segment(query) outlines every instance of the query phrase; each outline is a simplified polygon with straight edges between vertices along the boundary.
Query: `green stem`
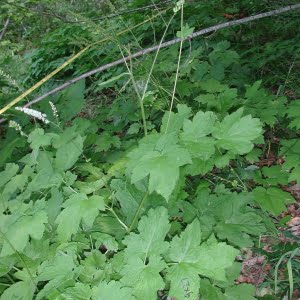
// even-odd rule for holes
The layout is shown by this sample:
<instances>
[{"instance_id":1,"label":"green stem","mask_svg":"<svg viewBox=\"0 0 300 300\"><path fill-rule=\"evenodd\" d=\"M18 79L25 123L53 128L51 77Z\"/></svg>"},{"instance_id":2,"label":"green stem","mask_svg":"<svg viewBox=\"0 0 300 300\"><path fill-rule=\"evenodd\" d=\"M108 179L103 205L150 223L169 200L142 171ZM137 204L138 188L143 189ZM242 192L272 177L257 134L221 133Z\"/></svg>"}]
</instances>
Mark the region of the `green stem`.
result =
<instances>
[{"instance_id":1,"label":"green stem","mask_svg":"<svg viewBox=\"0 0 300 300\"><path fill-rule=\"evenodd\" d=\"M140 102L141 113L143 122L144 134L146 137L147 135L147 128L146 119L144 107L143 103L143 99L140 99L139 103Z\"/></svg>"},{"instance_id":2,"label":"green stem","mask_svg":"<svg viewBox=\"0 0 300 300\"><path fill-rule=\"evenodd\" d=\"M144 107L144 103L143 105L144 100L143 96L140 95L136 82L134 78L133 73L132 62L130 65L130 73L134 88L136 93L138 97L140 106L142 119L144 132L144 135L147 136L147 130L146 117Z\"/></svg>"},{"instance_id":3,"label":"green stem","mask_svg":"<svg viewBox=\"0 0 300 300\"><path fill-rule=\"evenodd\" d=\"M111 207L106 206L107 210L109 210L114 216L121 225L126 231L130 231L129 230L126 224L123 222L121 220L118 216L113 209L114 208L109 208Z\"/></svg>"},{"instance_id":4,"label":"green stem","mask_svg":"<svg viewBox=\"0 0 300 300\"><path fill-rule=\"evenodd\" d=\"M11 285L12 284L1 283L0 281L0 287L1 285L4 286L10 287Z\"/></svg>"},{"instance_id":5,"label":"green stem","mask_svg":"<svg viewBox=\"0 0 300 300\"><path fill-rule=\"evenodd\" d=\"M148 196L148 192L147 191L143 198L139 205L139 206L135 213L133 220L130 225L128 231L129 232L131 232L135 225L140 214L140 212L143 207Z\"/></svg>"},{"instance_id":6,"label":"green stem","mask_svg":"<svg viewBox=\"0 0 300 300\"><path fill-rule=\"evenodd\" d=\"M231 170L236 176L242 185L244 190L247 192L248 190L247 186L246 186L238 174L233 168L232 166L229 166Z\"/></svg>"},{"instance_id":7,"label":"green stem","mask_svg":"<svg viewBox=\"0 0 300 300\"><path fill-rule=\"evenodd\" d=\"M128 71L130 75L131 80L133 84L133 86L139 100L139 104L140 106L142 119L144 131L144 135L147 136L147 131L146 118L144 109L143 100L138 90L138 88L133 75L132 65L131 63L130 67L129 67L125 59L125 57L123 53L122 48L119 46L120 51L124 60L124 62Z\"/></svg>"},{"instance_id":8,"label":"green stem","mask_svg":"<svg viewBox=\"0 0 300 300\"><path fill-rule=\"evenodd\" d=\"M181 39L180 45L179 52L178 60L176 73L175 76L175 80L172 95L170 107L168 116L167 123L165 131L165 135L167 133L170 121L171 114L174 103L175 96L176 92L177 82L178 82L179 72L181 60L183 45L184 39ZM183 29L183 3L181 6L181 32Z\"/></svg>"},{"instance_id":9,"label":"green stem","mask_svg":"<svg viewBox=\"0 0 300 300\"><path fill-rule=\"evenodd\" d=\"M6 274L6 276L11 283L14 284L15 282L13 278L8 274Z\"/></svg>"},{"instance_id":10,"label":"green stem","mask_svg":"<svg viewBox=\"0 0 300 300\"><path fill-rule=\"evenodd\" d=\"M132 65L130 69L130 74L134 89L138 97L139 101L139 103L141 111L142 120L144 132L144 135L147 136L147 130L146 117L143 103L143 99L139 92L137 85L132 72Z\"/></svg>"}]
</instances>

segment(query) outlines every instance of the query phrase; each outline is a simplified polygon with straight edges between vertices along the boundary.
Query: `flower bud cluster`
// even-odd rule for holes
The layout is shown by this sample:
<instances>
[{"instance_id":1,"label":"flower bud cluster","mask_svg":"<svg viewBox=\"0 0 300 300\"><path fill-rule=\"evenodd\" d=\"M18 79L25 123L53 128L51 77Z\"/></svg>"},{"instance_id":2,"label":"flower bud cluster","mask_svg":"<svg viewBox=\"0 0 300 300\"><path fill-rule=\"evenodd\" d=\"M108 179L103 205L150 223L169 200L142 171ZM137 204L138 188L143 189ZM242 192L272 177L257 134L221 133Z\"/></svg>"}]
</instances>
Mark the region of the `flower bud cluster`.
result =
<instances>
[{"instance_id":1,"label":"flower bud cluster","mask_svg":"<svg viewBox=\"0 0 300 300\"><path fill-rule=\"evenodd\" d=\"M174 13L176 13L181 10L181 9L185 2L185 0L181 0L177 1L176 5L173 9Z\"/></svg>"}]
</instances>

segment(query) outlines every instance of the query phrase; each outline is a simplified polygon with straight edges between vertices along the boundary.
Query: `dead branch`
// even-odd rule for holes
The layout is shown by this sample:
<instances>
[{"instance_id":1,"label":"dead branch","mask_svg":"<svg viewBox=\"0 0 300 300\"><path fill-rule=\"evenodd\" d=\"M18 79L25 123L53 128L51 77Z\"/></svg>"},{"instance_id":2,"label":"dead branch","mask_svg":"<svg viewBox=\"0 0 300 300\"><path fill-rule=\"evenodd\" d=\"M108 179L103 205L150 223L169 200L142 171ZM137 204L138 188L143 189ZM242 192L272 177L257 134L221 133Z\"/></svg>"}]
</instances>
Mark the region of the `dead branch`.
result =
<instances>
[{"instance_id":1,"label":"dead branch","mask_svg":"<svg viewBox=\"0 0 300 300\"><path fill-rule=\"evenodd\" d=\"M7 29L9 24L10 20L8 17L7 19L2 30L1 29L0 38L0 42L2 40Z\"/></svg>"}]
</instances>

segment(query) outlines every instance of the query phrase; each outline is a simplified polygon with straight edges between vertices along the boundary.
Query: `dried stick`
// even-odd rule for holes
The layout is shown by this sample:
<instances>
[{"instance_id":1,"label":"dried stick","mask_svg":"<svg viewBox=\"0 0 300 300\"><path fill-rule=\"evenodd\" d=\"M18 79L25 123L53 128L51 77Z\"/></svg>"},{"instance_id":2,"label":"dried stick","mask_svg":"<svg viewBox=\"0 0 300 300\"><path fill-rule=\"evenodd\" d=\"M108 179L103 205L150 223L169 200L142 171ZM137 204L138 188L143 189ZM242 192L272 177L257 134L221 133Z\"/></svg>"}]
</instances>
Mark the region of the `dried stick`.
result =
<instances>
[{"instance_id":1,"label":"dried stick","mask_svg":"<svg viewBox=\"0 0 300 300\"><path fill-rule=\"evenodd\" d=\"M2 30L1 29L0 38L0 42L2 40L7 29L9 24L10 20L8 17L7 19Z\"/></svg>"},{"instance_id":2,"label":"dried stick","mask_svg":"<svg viewBox=\"0 0 300 300\"><path fill-rule=\"evenodd\" d=\"M167 42L151 47L143 49L133 54L110 63L104 65L90 71L82 74L79 76L68 81L61 85L38 97L24 105L24 107L28 107L36 103L37 103L51 95L55 94L65 89L71 85L81 80L97 73L99 73L133 59L143 56L148 53L154 52L156 50L160 47L160 49L168 47L178 43L181 41L181 38L176 38ZM231 27L267 17L278 15L293 10L300 9L300 4L295 4L267 12L244 18L215 25L205 29L195 32L184 40L188 40L212 32L225 28ZM4 119L0 119L0 124L6 120Z\"/></svg>"}]
</instances>

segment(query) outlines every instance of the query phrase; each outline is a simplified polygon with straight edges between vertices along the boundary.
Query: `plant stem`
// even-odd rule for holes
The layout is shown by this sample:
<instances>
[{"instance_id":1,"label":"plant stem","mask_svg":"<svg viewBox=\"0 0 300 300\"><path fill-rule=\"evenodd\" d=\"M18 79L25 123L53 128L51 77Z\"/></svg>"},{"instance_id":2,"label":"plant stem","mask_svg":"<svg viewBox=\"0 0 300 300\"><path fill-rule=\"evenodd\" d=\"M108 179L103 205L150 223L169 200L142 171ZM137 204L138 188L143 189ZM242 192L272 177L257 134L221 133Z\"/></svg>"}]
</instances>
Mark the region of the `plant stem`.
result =
<instances>
[{"instance_id":1,"label":"plant stem","mask_svg":"<svg viewBox=\"0 0 300 300\"><path fill-rule=\"evenodd\" d=\"M121 47L119 47L124 60L124 62L130 75L133 86L138 98L141 111L142 120L144 132L144 135L147 136L147 128L145 112L143 103L143 99L139 92L136 82L133 75L132 64L130 64L130 69L129 67L126 60L122 50ZM130 61L131 63L131 60Z\"/></svg>"},{"instance_id":2,"label":"plant stem","mask_svg":"<svg viewBox=\"0 0 300 300\"><path fill-rule=\"evenodd\" d=\"M7 273L6 276L11 283L14 284L15 282L13 278Z\"/></svg>"},{"instance_id":3,"label":"plant stem","mask_svg":"<svg viewBox=\"0 0 300 300\"><path fill-rule=\"evenodd\" d=\"M184 39L182 38L181 37L179 52L177 67L175 78L175 80L172 94L171 103L169 111L167 123L165 131L165 135L167 133L170 121L171 114L174 102L174 101L176 90L179 74L179 70L181 61L182 51ZM181 6L181 32L183 29L183 3Z\"/></svg>"},{"instance_id":4,"label":"plant stem","mask_svg":"<svg viewBox=\"0 0 300 300\"><path fill-rule=\"evenodd\" d=\"M118 216L113 209L113 208L106 206L107 210L109 210L114 216L117 220L122 226L126 231L130 231L129 230L126 224L123 222L121 220Z\"/></svg>"}]
</instances>

